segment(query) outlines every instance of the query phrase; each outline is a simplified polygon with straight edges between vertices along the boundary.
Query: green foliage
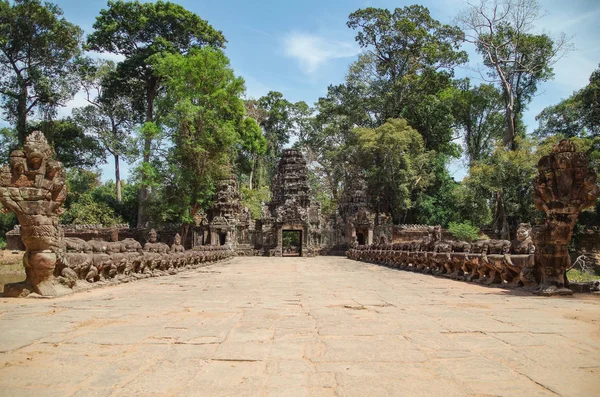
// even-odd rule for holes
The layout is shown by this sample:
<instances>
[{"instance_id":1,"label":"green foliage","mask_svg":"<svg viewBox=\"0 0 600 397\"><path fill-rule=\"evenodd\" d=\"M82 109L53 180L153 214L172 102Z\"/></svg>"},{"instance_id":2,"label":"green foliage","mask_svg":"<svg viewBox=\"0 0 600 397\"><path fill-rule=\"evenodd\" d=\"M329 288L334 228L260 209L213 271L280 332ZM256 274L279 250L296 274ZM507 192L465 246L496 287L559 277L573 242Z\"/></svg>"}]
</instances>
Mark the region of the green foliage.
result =
<instances>
[{"instance_id":1,"label":"green foliage","mask_svg":"<svg viewBox=\"0 0 600 397\"><path fill-rule=\"evenodd\" d=\"M392 12L386 9L371 8L361 9L350 14L347 26L358 31L356 38L361 47L368 48L377 56L376 69L379 75L390 75L392 82L398 77L420 73L429 69L450 68L467 60L467 54L459 49L465 36L459 28L442 24L431 17L428 8L418 5L414 5L401 8L397 8Z\"/></svg>"},{"instance_id":2,"label":"green foliage","mask_svg":"<svg viewBox=\"0 0 600 397\"><path fill-rule=\"evenodd\" d=\"M285 248L292 247L298 247L301 245L300 236L301 232L293 231L284 231L283 234L282 242L282 246Z\"/></svg>"},{"instance_id":3,"label":"green foliage","mask_svg":"<svg viewBox=\"0 0 600 397\"><path fill-rule=\"evenodd\" d=\"M600 279L600 273L596 271L592 273L582 271L578 269L572 269L567 272L567 277L569 281L574 282L591 282Z\"/></svg>"},{"instance_id":4,"label":"green foliage","mask_svg":"<svg viewBox=\"0 0 600 397\"><path fill-rule=\"evenodd\" d=\"M475 225L486 225L491 223L491 213L487 197L479 196L465 184L455 182L445 169L443 162L438 160L436 164L435 179L426 191L418 195L412 217L408 218L409 223L436 225L447 227L450 222L459 222L468 221Z\"/></svg>"},{"instance_id":5,"label":"green foliage","mask_svg":"<svg viewBox=\"0 0 600 397\"><path fill-rule=\"evenodd\" d=\"M27 132L27 119L37 110L44 115L52 115L56 108L72 98L78 89L73 72L73 59L79 54L82 31L79 27L68 22L62 15L62 9L51 3L42 4L40 0L16 0L12 1L0 0L0 97L1 105L8 120L14 123L21 144Z\"/></svg>"},{"instance_id":6,"label":"green foliage","mask_svg":"<svg viewBox=\"0 0 600 397\"><path fill-rule=\"evenodd\" d=\"M468 79L456 81L457 88L454 104L454 113L457 127L463 132L465 154L470 164L488 157L493 150L495 141L503 137L505 129L505 123L503 111L503 103L501 94L493 84L482 84L478 86L472 87Z\"/></svg>"},{"instance_id":7,"label":"green foliage","mask_svg":"<svg viewBox=\"0 0 600 397\"><path fill-rule=\"evenodd\" d=\"M161 216L172 222L192 223L193 214L199 209L207 209L211 202L214 189L214 180L234 172L229 166L236 155L236 149L249 149L253 143L249 136L258 132L254 123L245 117L245 109L241 96L244 91L244 80L235 76L223 51L208 47L200 49L192 49L187 55L163 54L152 59L157 75L164 76L165 96L158 101L158 112L161 116L161 127L172 142L172 147L167 150L162 168L153 167L161 176L163 183L153 201L153 212L156 217Z\"/></svg>"},{"instance_id":8,"label":"green foliage","mask_svg":"<svg viewBox=\"0 0 600 397\"><path fill-rule=\"evenodd\" d=\"M253 219L260 219L262 214L262 206L270 201L271 197L271 193L268 186L264 186L254 189L250 189L247 187L242 187L241 191L242 199L242 204L248 208Z\"/></svg>"},{"instance_id":9,"label":"green foliage","mask_svg":"<svg viewBox=\"0 0 600 397\"><path fill-rule=\"evenodd\" d=\"M452 100L442 92L451 86L450 81L454 67L467 61L467 53L459 49L465 37L459 28L443 24L432 18L427 8L417 5L391 10L372 8L362 9L350 14L347 26L358 31L356 41L368 51L351 67L346 85L353 96L361 96L364 100L351 100L364 121L376 120L375 127L382 124L389 118L402 117L423 136L426 148L455 155L455 148L449 144L453 134ZM365 127L370 125L356 124Z\"/></svg>"},{"instance_id":10,"label":"green foliage","mask_svg":"<svg viewBox=\"0 0 600 397\"><path fill-rule=\"evenodd\" d=\"M4 213L0 212L0 239L4 239L5 235L8 231L12 230L17 223L17 219L14 213L10 212L11 213ZM1 210L1 205L0 208Z\"/></svg>"},{"instance_id":11,"label":"green foliage","mask_svg":"<svg viewBox=\"0 0 600 397\"><path fill-rule=\"evenodd\" d=\"M516 142L519 149L509 150L501 146L497 146L488 159L476 163L469 169L469 174L462 182L473 197L490 202L490 208L496 208L497 193L501 191L504 208L509 225L513 227L523 222L535 224L536 212L533 205L533 180L537 172L536 165L541 153L536 152L535 140L517 138Z\"/></svg>"},{"instance_id":12,"label":"green foliage","mask_svg":"<svg viewBox=\"0 0 600 397\"><path fill-rule=\"evenodd\" d=\"M568 98L555 105L546 108L535 118L539 123L539 127L535 130L535 134L542 137L549 137L555 135L569 138L574 137L591 138L600 136L600 67L591 74L588 85L582 89L576 92Z\"/></svg>"},{"instance_id":13,"label":"green foliage","mask_svg":"<svg viewBox=\"0 0 600 397\"><path fill-rule=\"evenodd\" d=\"M19 146L18 143L18 137L17 133L15 129L3 127L4 128L0 128L0 161L4 162L5 159L8 159L10 152Z\"/></svg>"},{"instance_id":14,"label":"green foliage","mask_svg":"<svg viewBox=\"0 0 600 397\"><path fill-rule=\"evenodd\" d=\"M93 26L95 30L87 39L87 49L123 55L127 58L118 64L116 81L126 82L127 95L133 100L132 108L145 112L145 122L155 122L154 108L157 98L162 95L162 86L165 76L156 72L153 63L159 57L169 54L188 54L191 50L207 46L218 48L224 47L226 41L222 33L214 29L208 22L177 4L162 1L152 2L109 0L107 9L102 9ZM154 152L161 156L160 150L149 136L145 134L143 141L141 182L139 222L144 223L145 203L150 183L146 178L149 172L148 168L156 168L156 159L150 160Z\"/></svg>"},{"instance_id":15,"label":"green foliage","mask_svg":"<svg viewBox=\"0 0 600 397\"><path fill-rule=\"evenodd\" d=\"M102 9L93 26L95 30L88 38L88 49L122 54L128 57L134 56L145 49L150 48L154 51L183 52L192 47L199 47L206 45L223 46L226 41L221 32L213 29L207 22L178 4L169 2L159 1L152 3L144 3L136 1L109 0L107 9Z\"/></svg>"},{"instance_id":16,"label":"green foliage","mask_svg":"<svg viewBox=\"0 0 600 397\"><path fill-rule=\"evenodd\" d=\"M546 34L532 34L535 21L543 16L543 12L538 2L534 0L509 0L502 2L491 0L484 0L479 4L472 4L457 17L467 32L468 41L474 44L488 70L488 77L497 83L503 94L506 126L503 143L511 147L515 146L517 138L525 133L522 123L522 113L535 94L540 84L554 78L552 64L570 48L564 34L555 40Z\"/></svg>"},{"instance_id":17,"label":"green foliage","mask_svg":"<svg viewBox=\"0 0 600 397\"><path fill-rule=\"evenodd\" d=\"M110 226L124 222L107 203L94 200L94 197L88 193L80 196L77 201L72 203L70 207L64 213L61 217L60 222L66 224L100 224L106 226Z\"/></svg>"},{"instance_id":18,"label":"green foliage","mask_svg":"<svg viewBox=\"0 0 600 397\"><path fill-rule=\"evenodd\" d=\"M116 194L115 182L111 181L108 181L92 190L90 193L95 202L102 203L106 203L112 210L117 218L121 218L123 222L128 224L132 227L136 227L138 204L139 185L122 181L121 200L118 200Z\"/></svg>"},{"instance_id":19,"label":"green foliage","mask_svg":"<svg viewBox=\"0 0 600 397\"><path fill-rule=\"evenodd\" d=\"M39 130L43 132L49 143L55 151L57 157L63 164L66 168L92 168L106 163L106 157L99 141L92 136L85 134L85 131L70 118L53 121L42 121L29 126L28 132Z\"/></svg>"},{"instance_id":20,"label":"green foliage","mask_svg":"<svg viewBox=\"0 0 600 397\"><path fill-rule=\"evenodd\" d=\"M421 135L407 124L406 120L400 119L392 119L376 129L357 128L354 132L356 136L356 163L360 165L365 172L369 190L375 206L381 212L391 214L395 222L400 223L406 216L408 210L413 207L416 195L429 185L433 176L431 166L435 153L430 151L426 151Z\"/></svg>"},{"instance_id":21,"label":"green foliage","mask_svg":"<svg viewBox=\"0 0 600 397\"><path fill-rule=\"evenodd\" d=\"M247 160L248 164L246 168L250 170L252 177L249 181L249 187L251 182L258 187L268 184L275 173L277 164L284 148L289 142L292 134L298 127L299 123L308 118L307 113L311 113L305 102L292 103L285 99L280 92L271 91L257 100L252 99L245 102L245 107L250 118L254 118L262 130L262 140L256 133L248 134L258 145L257 150L250 150Z\"/></svg>"},{"instance_id":22,"label":"green foliage","mask_svg":"<svg viewBox=\"0 0 600 397\"><path fill-rule=\"evenodd\" d=\"M0 237L0 250L2 250L6 248L6 241L5 237Z\"/></svg>"},{"instance_id":23,"label":"green foliage","mask_svg":"<svg viewBox=\"0 0 600 397\"><path fill-rule=\"evenodd\" d=\"M82 169L68 169L67 174L68 197L65 206L65 213L60 217L60 222L64 224L83 224L90 223L108 225L113 225L119 223L127 223L132 227L136 225L137 205L139 186L134 184L123 183L122 200L117 201L115 183L111 181L101 184L99 172Z\"/></svg>"},{"instance_id":24,"label":"green foliage","mask_svg":"<svg viewBox=\"0 0 600 397\"><path fill-rule=\"evenodd\" d=\"M478 227L474 226L469 222L464 222L460 223L454 222L450 222L448 226L448 230L452 236L458 240L470 242L478 239L479 229Z\"/></svg>"}]
</instances>

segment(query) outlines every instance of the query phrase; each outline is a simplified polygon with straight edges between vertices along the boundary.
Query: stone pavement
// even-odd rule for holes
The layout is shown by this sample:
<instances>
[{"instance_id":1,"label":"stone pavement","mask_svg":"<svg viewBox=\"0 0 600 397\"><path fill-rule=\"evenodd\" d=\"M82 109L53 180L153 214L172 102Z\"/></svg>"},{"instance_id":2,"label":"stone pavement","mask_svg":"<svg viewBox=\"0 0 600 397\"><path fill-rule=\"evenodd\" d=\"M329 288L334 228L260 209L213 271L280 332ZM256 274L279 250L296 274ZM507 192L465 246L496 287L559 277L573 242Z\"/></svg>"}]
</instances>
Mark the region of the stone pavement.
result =
<instances>
[{"instance_id":1,"label":"stone pavement","mask_svg":"<svg viewBox=\"0 0 600 397\"><path fill-rule=\"evenodd\" d=\"M270 258L255 257L235 259L173 276L154 278L50 300L0 298L0 396L466 396L600 396L600 299L596 296L547 298L374 266L337 257L301 258Z\"/></svg>"}]
</instances>

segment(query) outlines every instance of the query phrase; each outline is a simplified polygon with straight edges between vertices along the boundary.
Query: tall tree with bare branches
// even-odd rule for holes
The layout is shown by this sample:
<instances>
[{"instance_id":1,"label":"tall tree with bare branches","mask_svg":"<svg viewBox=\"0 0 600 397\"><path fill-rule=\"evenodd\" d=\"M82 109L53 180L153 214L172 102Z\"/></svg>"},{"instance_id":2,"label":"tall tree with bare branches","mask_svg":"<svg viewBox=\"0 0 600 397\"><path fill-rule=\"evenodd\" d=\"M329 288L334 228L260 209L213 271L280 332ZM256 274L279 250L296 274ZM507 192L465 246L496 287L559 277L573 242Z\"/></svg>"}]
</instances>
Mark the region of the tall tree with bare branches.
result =
<instances>
[{"instance_id":1,"label":"tall tree with bare branches","mask_svg":"<svg viewBox=\"0 0 600 397\"><path fill-rule=\"evenodd\" d=\"M536 92L539 84L553 78L553 65L571 48L567 38L563 33L554 39L546 34L534 34L534 23L545 15L537 0L481 0L471 4L456 17L466 34L465 40L474 44L477 50L483 57L487 77L501 88L503 96L506 126L503 142L506 146L514 147L516 138L522 130L521 117L524 109Z\"/></svg>"}]
</instances>

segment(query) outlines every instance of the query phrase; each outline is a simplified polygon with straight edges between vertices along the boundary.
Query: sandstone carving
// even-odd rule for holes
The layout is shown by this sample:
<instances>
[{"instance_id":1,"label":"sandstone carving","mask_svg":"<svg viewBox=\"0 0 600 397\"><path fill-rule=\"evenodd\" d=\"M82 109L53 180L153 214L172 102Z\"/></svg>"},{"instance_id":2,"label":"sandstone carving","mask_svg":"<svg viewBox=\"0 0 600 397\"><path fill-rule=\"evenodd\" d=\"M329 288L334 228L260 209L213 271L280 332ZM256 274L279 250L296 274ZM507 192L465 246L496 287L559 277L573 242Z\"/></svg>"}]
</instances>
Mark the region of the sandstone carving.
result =
<instances>
[{"instance_id":1,"label":"sandstone carving","mask_svg":"<svg viewBox=\"0 0 600 397\"><path fill-rule=\"evenodd\" d=\"M62 205L66 198L65 172L61 163L53 159L54 153L41 132L35 131L26 137L23 150L14 150L10 155L10 168L4 165L0 171L0 199L4 208L15 213L21 226L21 238L25 247L24 264L27 277L26 282L5 286L4 296L19 296L33 291L41 295L52 296L58 295L64 287L56 279L54 274L57 260L61 252L61 234L58 225L58 217L62 212Z\"/></svg>"},{"instance_id":2,"label":"sandstone carving","mask_svg":"<svg viewBox=\"0 0 600 397\"><path fill-rule=\"evenodd\" d=\"M570 265L570 259L567 246L571 239L575 225L582 210L595 205L597 199L600 195L600 189L596 184L597 175L589 166L589 162L584 153L577 152L573 143L569 140L565 139L555 146L552 153L541 158L538 164L538 174L534 183L534 198L536 209L546 212L546 219L544 224L534 229L534 237L536 248L535 258L536 266L540 272L540 283L538 287L538 292L545 295L564 294L573 293L567 287L565 272Z\"/></svg>"},{"instance_id":3,"label":"sandstone carving","mask_svg":"<svg viewBox=\"0 0 600 397\"><path fill-rule=\"evenodd\" d=\"M74 237L65 238L58 222L67 193L65 182L65 173L61 163L53 159L53 152L42 133L37 131L27 136L23 150L14 150L10 156L10 166L0 167L0 201L4 209L15 213L20 223L19 232L26 250L24 257L26 279L23 283L6 284L3 296L26 296L33 292L43 296L55 296L90 287L90 283L96 284L125 282L140 278L171 274L232 256L233 252L226 247L204 247L191 251L185 251L178 234L172 247L158 241L156 230L149 231L148 242L143 246L136 240L128 238L121 241L85 240Z\"/></svg>"}]
</instances>

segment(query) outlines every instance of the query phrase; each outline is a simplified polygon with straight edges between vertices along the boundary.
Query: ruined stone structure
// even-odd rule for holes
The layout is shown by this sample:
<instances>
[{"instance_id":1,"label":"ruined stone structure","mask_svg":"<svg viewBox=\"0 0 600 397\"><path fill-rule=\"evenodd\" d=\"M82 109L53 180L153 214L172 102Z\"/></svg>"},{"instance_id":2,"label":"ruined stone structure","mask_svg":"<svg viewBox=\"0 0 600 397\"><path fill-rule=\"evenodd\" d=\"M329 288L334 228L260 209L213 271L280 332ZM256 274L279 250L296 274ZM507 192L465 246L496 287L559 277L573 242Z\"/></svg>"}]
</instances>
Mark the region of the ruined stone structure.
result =
<instances>
[{"instance_id":1,"label":"ruined stone structure","mask_svg":"<svg viewBox=\"0 0 600 397\"><path fill-rule=\"evenodd\" d=\"M595 204L600 194L595 175L583 153L578 153L570 141L564 140L538 162L539 173L534 183L536 207L546 213L545 222L532 228L528 223L519 225L514 242L503 240L480 240L470 243L452 240L440 226L414 225L393 225L385 214L374 215L369 209L368 196L364 182L359 177L349 180L335 217L322 217L319 205L311 199L307 164L299 150L285 149L272 185L272 201L264 206L261 218L253 222L247 208L243 208L235 176L217 181L215 203L206 215L197 215L197 226L192 229L193 250L186 251L176 226L162 236L153 229L143 235L138 229L84 227L59 228L58 221L66 196L65 173L61 163L53 159L53 152L42 133L34 132L26 138L24 149L12 151L9 166L0 168L0 201L4 209L15 212L21 225L12 234L20 237L25 248L24 262L27 278L24 282L6 285L4 296L24 296L33 292L45 296L55 296L96 285L171 274L235 255L284 256L284 234L293 232L298 238L297 254L304 256L314 256L341 247L349 258L407 270L446 276L455 279L509 287L521 287L546 295L571 293L566 284L565 270L571 265L567 248L580 211Z\"/></svg>"},{"instance_id":2,"label":"ruined stone structure","mask_svg":"<svg viewBox=\"0 0 600 397\"><path fill-rule=\"evenodd\" d=\"M27 136L23 150L14 150L10 156L10 166L4 165L0 170L0 200L3 209L15 213L20 224L19 233L25 249L23 261L26 274L25 282L5 285L4 295L9 297L26 296L34 292L42 296L54 296L66 294L78 289L89 288L90 284L99 285L106 283L125 282L139 278L172 274L182 269L189 269L204 263L226 258L234 254L226 247L207 247L202 250L184 251L180 238L176 238L172 247L157 241L157 233L152 229L143 250L139 242L130 238L121 241L85 240L73 237L64 237L64 233L58 224L58 217L62 212L62 206L66 199L65 171L61 163L53 159L54 153L41 132L37 131Z\"/></svg>"},{"instance_id":3,"label":"ruined stone structure","mask_svg":"<svg viewBox=\"0 0 600 397\"><path fill-rule=\"evenodd\" d=\"M261 248L261 252L265 255L274 256L283 256L283 233L287 231L299 232L301 244L299 255L304 256L312 256L317 255L321 244L321 221L320 208L317 203L312 202L308 176L308 171L306 162L300 151L295 149L286 149L283 154L278 164L278 170L271 187L272 191L272 200L263 210L263 216L257 223L256 228L259 232L258 244Z\"/></svg>"},{"instance_id":4,"label":"ruined stone structure","mask_svg":"<svg viewBox=\"0 0 600 397\"><path fill-rule=\"evenodd\" d=\"M565 294L572 294L566 286L567 282L565 272L571 263L567 247L572 237L574 228L581 211L596 204L596 200L600 195L600 190L596 184L597 175L589 166L589 162L584 153L577 152L572 142L565 139L555 146L552 153L541 158L538 164L538 175L534 183L534 197L536 209L546 212L545 223L534 230L534 239L538 249L536 253L536 264L539 268L541 279L539 293L544 295Z\"/></svg>"},{"instance_id":5,"label":"ruined stone structure","mask_svg":"<svg viewBox=\"0 0 600 397\"><path fill-rule=\"evenodd\" d=\"M350 247L355 244L362 245L373 243L373 235L375 224L375 217L369 208L367 189L364 179L359 176L353 176L348 179L338 207L339 217L338 223L340 231L340 240L337 244L342 244L346 247Z\"/></svg>"},{"instance_id":6,"label":"ruined stone structure","mask_svg":"<svg viewBox=\"0 0 600 397\"><path fill-rule=\"evenodd\" d=\"M233 242L236 238L236 231L237 221L242 209L235 176L231 176L217 181L215 203L209 214L209 231L210 245L216 246L223 245L232 246Z\"/></svg>"},{"instance_id":7,"label":"ruined stone structure","mask_svg":"<svg viewBox=\"0 0 600 397\"><path fill-rule=\"evenodd\" d=\"M236 251L237 255L254 255L254 227L249 210L242 205L237 182L235 175L217 181L216 185L215 202L206 216L199 214L196 226L193 230L192 247L199 247L208 245L215 246L226 246Z\"/></svg>"}]
</instances>

